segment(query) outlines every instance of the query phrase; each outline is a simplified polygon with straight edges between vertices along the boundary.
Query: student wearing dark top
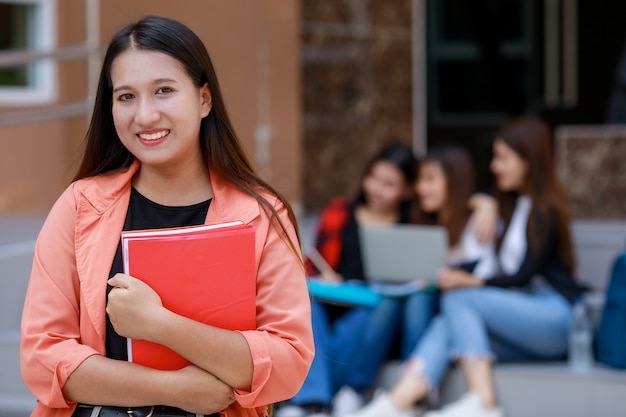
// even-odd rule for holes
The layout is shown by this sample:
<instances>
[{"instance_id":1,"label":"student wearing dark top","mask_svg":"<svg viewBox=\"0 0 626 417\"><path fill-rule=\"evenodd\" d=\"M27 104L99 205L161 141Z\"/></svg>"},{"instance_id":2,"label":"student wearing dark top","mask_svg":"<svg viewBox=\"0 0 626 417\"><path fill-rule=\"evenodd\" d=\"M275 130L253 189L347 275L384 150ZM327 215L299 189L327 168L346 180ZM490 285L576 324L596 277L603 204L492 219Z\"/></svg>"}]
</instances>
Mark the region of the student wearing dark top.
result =
<instances>
[{"instance_id":1,"label":"student wearing dark top","mask_svg":"<svg viewBox=\"0 0 626 417\"><path fill-rule=\"evenodd\" d=\"M360 395L372 384L380 366L386 358L395 335L398 324L397 314L399 299L385 298L379 306L374 308L358 307L353 308L313 301L312 306L313 329L316 351L316 355L303 387L290 401L277 410L277 417L329 416L333 405L340 408L354 402L359 403ZM315 247L330 268L317 269L307 260L309 273L330 281L363 280L364 276L358 233L360 227L367 225L390 225L409 222L410 207L416 175L417 163L411 147L402 143L394 142L382 148L367 165L361 179L358 194L352 202L338 197L332 200L321 216L318 226ZM425 328L434 311L435 299L433 293L425 293L421 296L420 311L413 319L413 325L409 326L416 340Z\"/></svg>"},{"instance_id":2,"label":"student wearing dark top","mask_svg":"<svg viewBox=\"0 0 626 417\"><path fill-rule=\"evenodd\" d=\"M572 302L581 290L573 278L574 260L569 227L569 217L565 198L554 170L551 151L551 131L545 123L535 118L524 117L506 122L495 136L491 166L497 185L496 196L504 227L497 244L498 272L484 280L460 269L444 269L437 282L444 292L441 301L441 320L435 320L416 348L415 359L406 367L400 380L389 395L382 396L355 415L359 417L408 417L413 415L411 406L437 386L450 360L458 359L466 379L468 391L461 399L439 410L426 412L423 417L502 417L505 412L497 406L491 372L492 360L557 359L566 354Z\"/></svg>"},{"instance_id":3,"label":"student wearing dark top","mask_svg":"<svg viewBox=\"0 0 626 417\"><path fill-rule=\"evenodd\" d=\"M38 400L33 417L98 417L149 416L158 417L210 415L258 417L268 415L268 405L292 397L304 380L313 356L310 305L295 218L287 201L254 173L230 121L211 60L201 40L185 25L167 18L147 17L122 28L110 42L105 55L81 164L73 181L52 208L39 234L22 317L20 356L23 380ZM158 294L143 281L122 273L119 245L122 230L213 224L238 220L255 227L256 329L239 331L227 330L189 319L164 307ZM188 359L191 365L169 372L127 362L126 337L160 343ZM206 273L205 280L226 281L228 277Z\"/></svg>"}]
</instances>

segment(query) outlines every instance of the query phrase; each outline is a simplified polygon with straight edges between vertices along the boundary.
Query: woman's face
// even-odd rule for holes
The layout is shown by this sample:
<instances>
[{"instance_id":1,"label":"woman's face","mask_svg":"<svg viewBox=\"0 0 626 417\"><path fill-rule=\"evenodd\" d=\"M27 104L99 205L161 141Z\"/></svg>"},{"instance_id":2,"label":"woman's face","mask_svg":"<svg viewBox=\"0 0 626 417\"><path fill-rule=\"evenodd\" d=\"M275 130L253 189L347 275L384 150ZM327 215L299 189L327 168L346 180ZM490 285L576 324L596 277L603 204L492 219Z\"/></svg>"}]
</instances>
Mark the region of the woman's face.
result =
<instances>
[{"instance_id":1,"label":"woman's face","mask_svg":"<svg viewBox=\"0 0 626 417\"><path fill-rule=\"evenodd\" d=\"M112 113L116 130L124 146L146 167L179 170L193 162L197 163L200 150L199 137L201 119L209 114L211 107L211 97L207 86L197 88L179 61L168 55L160 52L137 50L131 48L117 56L112 63L111 72L113 95Z\"/></svg>"},{"instance_id":2,"label":"woman's face","mask_svg":"<svg viewBox=\"0 0 626 417\"><path fill-rule=\"evenodd\" d=\"M431 213L435 213L441 210L445 205L447 198L447 179L440 164L432 161L425 161L420 164L419 177L415 187L420 203L421 208L424 212Z\"/></svg>"},{"instance_id":3,"label":"woman's face","mask_svg":"<svg viewBox=\"0 0 626 417\"><path fill-rule=\"evenodd\" d=\"M528 165L524 159L501 139L495 139L493 147L493 158L490 165L491 170L494 174L497 186L502 191L519 191L523 188L528 168Z\"/></svg>"},{"instance_id":4,"label":"woman's face","mask_svg":"<svg viewBox=\"0 0 626 417\"><path fill-rule=\"evenodd\" d=\"M398 209L399 205L404 199L408 198L411 191L401 171L391 163L386 161L379 161L373 165L370 171L363 179L362 186L366 202L369 208L375 211L384 212L389 212Z\"/></svg>"}]
</instances>

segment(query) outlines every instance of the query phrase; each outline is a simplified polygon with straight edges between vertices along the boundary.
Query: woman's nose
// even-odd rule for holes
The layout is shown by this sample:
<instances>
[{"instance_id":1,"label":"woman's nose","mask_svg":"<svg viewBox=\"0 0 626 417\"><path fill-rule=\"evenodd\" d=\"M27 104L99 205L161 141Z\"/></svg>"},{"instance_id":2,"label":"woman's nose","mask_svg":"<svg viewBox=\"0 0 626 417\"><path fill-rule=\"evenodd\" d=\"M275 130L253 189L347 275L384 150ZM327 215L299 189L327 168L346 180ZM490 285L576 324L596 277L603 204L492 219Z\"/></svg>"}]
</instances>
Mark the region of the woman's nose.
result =
<instances>
[{"instance_id":1,"label":"woman's nose","mask_svg":"<svg viewBox=\"0 0 626 417\"><path fill-rule=\"evenodd\" d=\"M150 125L159 119L160 115L157 107L150 98L146 98L139 100L137 108L135 118L137 122L142 125Z\"/></svg>"}]
</instances>

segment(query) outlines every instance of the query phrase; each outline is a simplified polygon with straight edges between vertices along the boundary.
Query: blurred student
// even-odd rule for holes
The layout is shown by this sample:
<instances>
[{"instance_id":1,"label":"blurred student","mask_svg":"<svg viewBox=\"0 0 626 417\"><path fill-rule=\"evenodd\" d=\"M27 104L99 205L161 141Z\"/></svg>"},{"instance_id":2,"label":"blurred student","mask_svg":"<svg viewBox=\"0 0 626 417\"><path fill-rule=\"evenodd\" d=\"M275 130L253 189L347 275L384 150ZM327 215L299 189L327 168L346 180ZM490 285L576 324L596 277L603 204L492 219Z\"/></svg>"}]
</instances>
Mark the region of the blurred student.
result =
<instances>
[{"instance_id":1,"label":"blurred student","mask_svg":"<svg viewBox=\"0 0 626 417\"><path fill-rule=\"evenodd\" d=\"M496 180L498 205L505 228L497 243L498 271L486 280L461 269L445 269L439 276L439 287L445 291L441 303L442 313L432 323L424 337L418 345L401 378L390 393L381 395L356 415L363 417L384 415L390 417L411 416L411 406L437 386L451 358L458 358L467 382L468 392L455 402L438 411L426 412L425 417L451 417L455 416L500 417L505 413L497 406L491 370L493 360L557 359L565 356L572 303L581 290L572 276L574 260L569 229L569 217L565 197L556 178L551 151L551 133L549 127L538 119L525 117L506 122L496 135L493 147L494 153L491 168Z\"/></svg>"},{"instance_id":2,"label":"blurred student","mask_svg":"<svg viewBox=\"0 0 626 417\"><path fill-rule=\"evenodd\" d=\"M312 306L313 329L316 351L316 356L302 388L289 402L277 410L277 417L325 416L330 414L334 405L341 409L358 407L363 390L371 386L379 368L386 358L397 328L396 317L390 310L395 311L398 300L385 298L376 308L357 307L353 308L313 301ZM315 248L330 267L317 270L309 264L309 273L330 281L363 280L364 274L359 241L359 227L374 225L390 225L409 222L413 188L416 177L417 162L410 146L396 142L384 146L368 163L361 179L357 196L351 201L336 197L322 213L318 227ZM419 334L424 331L434 308L433 294L425 294L416 313L416 319L411 328L412 332Z\"/></svg>"},{"instance_id":3,"label":"blurred student","mask_svg":"<svg viewBox=\"0 0 626 417\"><path fill-rule=\"evenodd\" d=\"M484 277L495 272L496 262L493 252L493 241L478 237L475 215L487 211L491 224L496 222L495 213L489 212L489 201L474 202L476 198L489 199L491 198L474 193L474 167L470 156L464 148L453 146L445 146L432 148L420 164L418 180L416 184L417 203L413 213L413 223L419 224L444 226L447 230L449 243L448 265L470 268L475 275ZM473 200L474 204L467 204ZM475 213L472 207L476 207Z\"/></svg>"},{"instance_id":4,"label":"blurred student","mask_svg":"<svg viewBox=\"0 0 626 417\"><path fill-rule=\"evenodd\" d=\"M447 256L447 265L471 268L478 276L485 276L495 270L496 263L493 248L493 241L488 238L496 222L497 211L493 209L495 201L492 197L474 192L474 171L471 157L464 148L453 146L434 147L419 163L418 178L414 188L416 193L411 215L411 223L421 225L436 225L445 227L448 233L449 250ZM386 321L400 323L400 357L403 361L409 358L424 331L421 325L417 334L412 328L423 313L424 298L435 302L434 312L437 308L439 294L417 291L396 299L387 312L396 316ZM428 322L423 324L427 325L433 317L427 316Z\"/></svg>"},{"instance_id":5,"label":"blurred student","mask_svg":"<svg viewBox=\"0 0 626 417\"><path fill-rule=\"evenodd\" d=\"M417 198L412 217L413 222L418 224L443 226L447 228L450 247L447 260L449 265L454 265L472 270L475 275L483 277L494 272L496 265L492 241L484 241L477 238L475 218L472 214L474 205L482 217L489 219L492 214L487 196L480 196L483 200L479 203L467 204L471 200L477 198L478 194L474 194L474 171L472 161L467 151L460 147L446 146L431 149L420 163L418 179L415 187ZM390 405L389 397L385 394L377 397L374 402L362 410L363 415L385 415ZM407 297L405 308L410 311L413 302L412 297ZM417 341L414 341L407 356L411 361ZM433 337L432 322L424 337ZM441 321L438 316L434 321ZM491 218L492 224L496 220Z\"/></svg>"}]
</instances>

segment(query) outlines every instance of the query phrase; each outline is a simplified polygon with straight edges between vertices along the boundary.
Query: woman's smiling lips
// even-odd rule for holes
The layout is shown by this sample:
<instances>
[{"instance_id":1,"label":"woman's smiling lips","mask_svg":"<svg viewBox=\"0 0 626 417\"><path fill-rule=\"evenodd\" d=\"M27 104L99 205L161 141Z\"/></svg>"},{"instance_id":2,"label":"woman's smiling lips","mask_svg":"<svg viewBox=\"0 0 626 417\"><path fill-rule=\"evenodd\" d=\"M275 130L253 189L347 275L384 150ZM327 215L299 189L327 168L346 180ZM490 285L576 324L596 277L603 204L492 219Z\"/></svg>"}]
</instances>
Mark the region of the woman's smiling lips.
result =
<instances>
[{"instance_id":1,"label":"woman's smiling lips","mask_svg":"<svg viewBox=\"0 0 626 417\"><path fill-rule=\"evenodd\" d=\"M157 130L155 131L150 131L138 133L137 136L143 144L154 145L161 142L169 135L170 131L168 130Z\"/></svg>"}]
</instances>

